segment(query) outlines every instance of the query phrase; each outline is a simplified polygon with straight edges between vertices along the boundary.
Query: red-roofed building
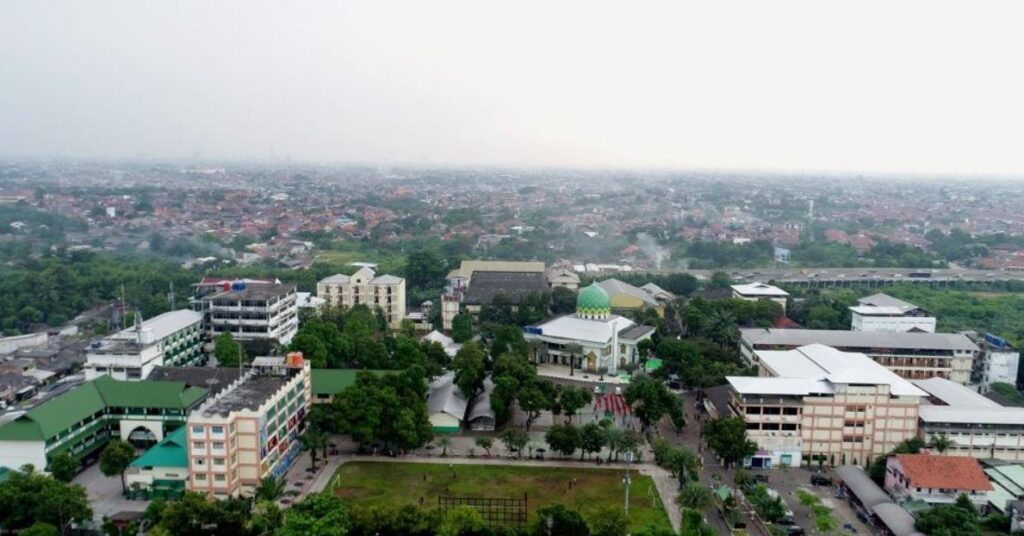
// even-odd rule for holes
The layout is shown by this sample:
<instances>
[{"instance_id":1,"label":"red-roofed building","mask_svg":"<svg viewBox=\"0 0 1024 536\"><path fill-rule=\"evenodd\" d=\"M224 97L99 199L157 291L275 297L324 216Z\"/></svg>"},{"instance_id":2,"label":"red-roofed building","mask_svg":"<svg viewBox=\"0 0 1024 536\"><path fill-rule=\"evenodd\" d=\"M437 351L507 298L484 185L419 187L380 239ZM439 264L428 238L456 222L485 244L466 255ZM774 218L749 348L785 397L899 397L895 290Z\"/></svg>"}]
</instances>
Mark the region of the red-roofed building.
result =
<instances>
[{"instance_id":1,"label":"red-roofed building","mask_svg":"<svg viewBox=\"0 0 1024 536\"><path fill-rule=\"evenodd\" d=\"M888 458L885 482L885 490L899 502L914 500L919 500L932 504L953 504L959 495L966 494L979 509L983 509L987 503L986 492L994 490L976 458L963 456L947 456L927 454L898 454Z\"/></svg>"}]
</instances>

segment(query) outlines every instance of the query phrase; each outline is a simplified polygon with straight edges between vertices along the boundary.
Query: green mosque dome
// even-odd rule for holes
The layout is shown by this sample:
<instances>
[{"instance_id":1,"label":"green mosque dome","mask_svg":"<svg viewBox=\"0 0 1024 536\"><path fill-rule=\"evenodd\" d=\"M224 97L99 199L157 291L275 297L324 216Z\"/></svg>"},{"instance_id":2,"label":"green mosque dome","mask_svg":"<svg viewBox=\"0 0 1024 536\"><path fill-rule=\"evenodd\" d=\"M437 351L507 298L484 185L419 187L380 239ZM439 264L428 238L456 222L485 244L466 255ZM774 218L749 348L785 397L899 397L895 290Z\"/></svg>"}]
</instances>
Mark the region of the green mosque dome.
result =
<instances>
[{"instance_id":1,"label":"green mosque dome","mask_svg":"<svg viewBox=\"0 0 1024 536\"><path fill-rule=\"evenodd\" d=\"M577 300L576 312L578 316L585 318L603 318L609 316L611 307L610 298L607 292L595 283L593 283L580 291Z\"/></svg>"}]
</instances>

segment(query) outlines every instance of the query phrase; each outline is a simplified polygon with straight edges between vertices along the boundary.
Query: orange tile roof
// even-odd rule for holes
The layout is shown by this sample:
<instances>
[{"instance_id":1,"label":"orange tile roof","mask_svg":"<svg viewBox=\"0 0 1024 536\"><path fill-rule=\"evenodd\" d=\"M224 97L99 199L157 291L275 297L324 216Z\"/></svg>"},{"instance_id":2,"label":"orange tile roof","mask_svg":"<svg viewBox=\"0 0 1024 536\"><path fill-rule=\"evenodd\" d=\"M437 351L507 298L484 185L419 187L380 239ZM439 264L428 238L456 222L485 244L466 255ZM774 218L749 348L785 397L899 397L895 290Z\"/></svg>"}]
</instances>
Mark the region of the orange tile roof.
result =
<instances>
[{"instance_id":1,"label":"orange tile roof","mask_svg":"<svg viewBox=\"0 0 1024 536\"><path fill-rule=\"evenodd\" d=\"M925 454L897 454L896 457L904 474L909 480L911 486L924 488L987 491L994 489L978 462L975 458L962 456L944 456Z\"/></svg>"}]
</instances>

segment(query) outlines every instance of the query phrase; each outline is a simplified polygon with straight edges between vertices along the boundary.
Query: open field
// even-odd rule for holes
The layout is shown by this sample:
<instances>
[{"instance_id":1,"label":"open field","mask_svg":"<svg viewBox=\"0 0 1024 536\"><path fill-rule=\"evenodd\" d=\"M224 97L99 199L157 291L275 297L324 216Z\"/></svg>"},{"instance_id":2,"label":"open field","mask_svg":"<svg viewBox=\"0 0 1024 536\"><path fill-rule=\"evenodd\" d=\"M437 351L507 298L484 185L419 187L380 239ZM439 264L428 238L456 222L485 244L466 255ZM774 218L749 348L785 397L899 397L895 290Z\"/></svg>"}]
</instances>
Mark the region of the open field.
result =
<instances>
[{"instance_id":1,"label":"open field","mask_svg":"<svg viewBox=\"0 0 1024 536\"><path fill-rule=\"evenodd\" d=\"M336 494L354 503L370 505L395 504L419 504L421 497L424 505L433 506L437 504L437 498L448 490L453 497L520 498L527 495L531 521L536 509L559 503L578 511L586 518L605 508L622 508L624 491L622 482L623 472L619 470L561 467L526 467L487 465L458 465L370 462L355 462L342 465L336 473L338 485L335 489ZM630 504L630 520L634 530L648 526L670 528L669 520L661 505L653 480L633 471ZM569 488L573 477L577 481Z\"/></svg>"}]
</instances>

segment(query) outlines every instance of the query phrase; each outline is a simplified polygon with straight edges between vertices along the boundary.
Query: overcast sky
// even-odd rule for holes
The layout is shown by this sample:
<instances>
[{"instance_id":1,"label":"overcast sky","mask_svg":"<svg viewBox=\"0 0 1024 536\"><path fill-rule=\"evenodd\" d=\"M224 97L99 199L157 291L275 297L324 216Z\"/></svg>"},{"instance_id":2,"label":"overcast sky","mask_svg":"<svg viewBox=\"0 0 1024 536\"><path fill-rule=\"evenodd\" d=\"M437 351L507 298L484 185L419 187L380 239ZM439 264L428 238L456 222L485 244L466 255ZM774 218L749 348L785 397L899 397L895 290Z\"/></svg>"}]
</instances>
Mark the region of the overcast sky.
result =
<instances>
[{"instance_id":1,"label":"overcast sky","mask_svg":"<svg viewBox=\"0 0 1024 536\"><path fill-rule=\"evenodd\" d=\"M865 171L1024 175L1024 38L1021 2L857 1L656 2L423 0L405 2L165 0L9 1L0 2L0 154L29 156L267 158L354 162Z\"/></svg>"}]
</instances>

